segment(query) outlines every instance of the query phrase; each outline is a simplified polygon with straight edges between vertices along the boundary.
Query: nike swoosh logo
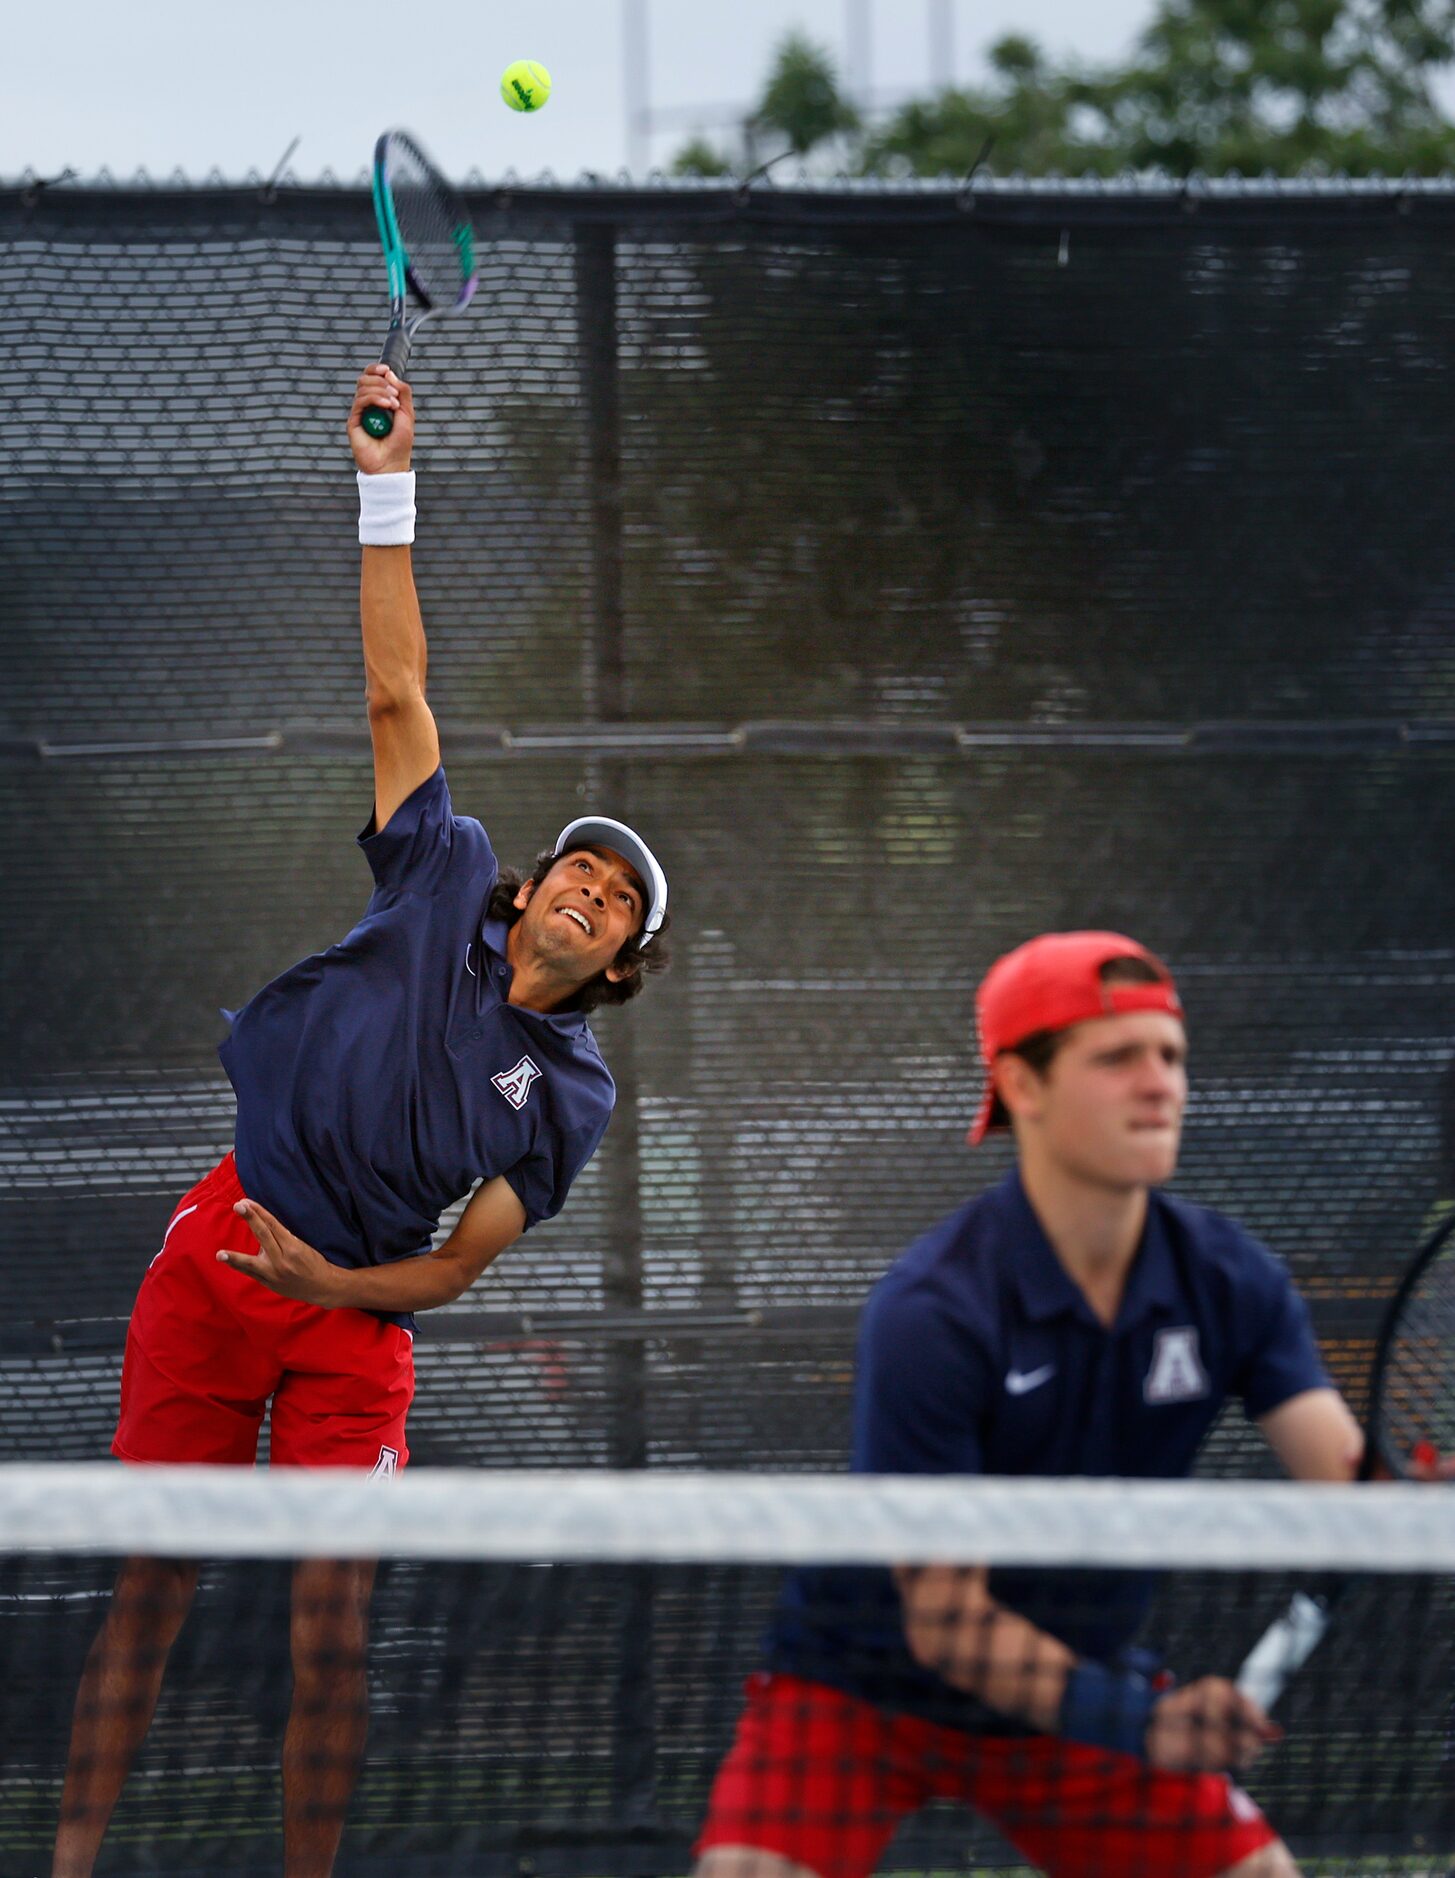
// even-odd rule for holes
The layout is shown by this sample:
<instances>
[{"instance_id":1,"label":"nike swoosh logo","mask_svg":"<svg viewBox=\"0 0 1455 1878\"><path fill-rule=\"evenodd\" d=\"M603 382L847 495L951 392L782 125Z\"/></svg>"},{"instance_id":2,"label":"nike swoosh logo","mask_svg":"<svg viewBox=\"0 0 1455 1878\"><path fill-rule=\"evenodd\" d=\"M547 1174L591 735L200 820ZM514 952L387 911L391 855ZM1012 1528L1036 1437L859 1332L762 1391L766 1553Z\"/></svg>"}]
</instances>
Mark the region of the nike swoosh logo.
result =
<instances>
[{"instance_id":1,"label":"nike swoosh logo","mask_svg":"<svg viewBox=\"0 0 1455 1878\"><path fill-rule=\"evenodd\" d=\"M1006 1391L1014 1396L1022 1395L1036 1389L1055 1374L1055 1364L1049 1364L1029 1372L1022 1372L1013 1369L1006 1374L1005 1381Z\"/></svg>"}]
</instances>

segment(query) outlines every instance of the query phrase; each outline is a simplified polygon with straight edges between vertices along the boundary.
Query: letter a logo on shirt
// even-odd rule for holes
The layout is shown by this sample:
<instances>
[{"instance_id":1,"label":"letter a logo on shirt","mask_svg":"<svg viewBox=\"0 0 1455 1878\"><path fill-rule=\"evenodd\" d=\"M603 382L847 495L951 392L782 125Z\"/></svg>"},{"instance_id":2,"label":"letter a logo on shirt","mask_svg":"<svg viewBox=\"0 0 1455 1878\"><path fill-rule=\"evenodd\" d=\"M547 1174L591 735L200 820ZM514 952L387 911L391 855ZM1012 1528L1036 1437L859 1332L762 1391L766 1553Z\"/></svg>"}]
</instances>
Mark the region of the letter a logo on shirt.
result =
<instances>
[{"instance_id":1,"label":"letter a logo on shirt","mask_svg":"<svg viewBox=\"0 0 1455 1878\"><path fill-rule=\"evenodd\" d=\"M1199 1399L1207 1395L1210 1389L1209 1379L1200 1360L1197 1329L1193 1326L1160 1329L1156 1334L1152 1362L1144 1383L1144 1400L1150 1404L1162 1404Z\"/></svg>"},{"instance_id":2,"label":"letter a logo on shirt","mask_svg":"<svg viewBox=\"0 0 1455 1878\"><path fill-rule=\"evenodd\" d=\"M517 1110L523 1108L534 1082L541 1076L541 1071L527 1054L512 1069L497 1074L491 1079L493 1084Z\"/></svg>"}]
</instances>

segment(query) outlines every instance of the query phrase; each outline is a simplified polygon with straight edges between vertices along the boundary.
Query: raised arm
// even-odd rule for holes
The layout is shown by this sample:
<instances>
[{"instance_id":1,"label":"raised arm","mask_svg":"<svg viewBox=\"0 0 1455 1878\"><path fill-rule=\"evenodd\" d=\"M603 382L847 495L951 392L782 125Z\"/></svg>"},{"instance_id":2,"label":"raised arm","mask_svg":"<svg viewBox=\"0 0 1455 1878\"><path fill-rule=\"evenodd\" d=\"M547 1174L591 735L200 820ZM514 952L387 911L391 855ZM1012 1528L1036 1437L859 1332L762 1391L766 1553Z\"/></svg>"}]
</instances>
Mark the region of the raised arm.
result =
<instances>
[{"instance_id":1,"label":"raised arm","mask_svg":"<svg viewBox=\"0 0 1455 1878\"><path fill-rule=\"evenodd\" d=\"M435 720L426 701L427 648L413 576L410 545L362 546L360 601L368 719L373 750L375 785L374 826L382 830L399 806L438 768L440 753ZM399 477L409 475L415 416L410 388L380 362L367 367L357 383L348 425L350 442L359 472L368 477ZM387 439L374 440L362 426L363 412L380 404L391 410L395 421ZM412 508L412 488L404 505Z\"/></svg>"}]
</instances>

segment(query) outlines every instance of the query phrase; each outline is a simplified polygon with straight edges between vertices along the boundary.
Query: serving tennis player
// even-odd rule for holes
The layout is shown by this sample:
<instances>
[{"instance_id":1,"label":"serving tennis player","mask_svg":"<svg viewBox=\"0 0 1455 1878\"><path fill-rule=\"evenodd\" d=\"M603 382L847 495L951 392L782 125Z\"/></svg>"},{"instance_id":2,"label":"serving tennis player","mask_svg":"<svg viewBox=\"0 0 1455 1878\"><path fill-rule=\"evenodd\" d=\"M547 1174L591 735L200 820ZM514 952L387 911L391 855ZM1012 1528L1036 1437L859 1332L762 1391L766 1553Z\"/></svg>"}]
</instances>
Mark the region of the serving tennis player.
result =
<instances>
[{"instance_id":1,"label":"serving tennis player","mask_svg":"<svg viewBox=\"0 0 1455 1878\"><path fill-rule=\"evenodd\" d=\"M861 1318L852 1467L865 1473L1174 1478L1188 1474L1206 1432L1230 1397L1239 1399L1293 1477L1348 1481L1359 1466L1362 1434L1323 1369L1306 1311L1281 1263L1232 1221L1156 1191L1176 1165L1187 1086L1183 1009L1168 969L1136 941L1110 932L1072 932L1039 936L994 964L976 997L987 1087L971 1141L1007 1125L1015 1131L1016 1169L913 1244L878 1283ZM789 1574L773 1624L767 1669L753 1679L734 1745L718 1773L698 1849L697 1878L865 1878L905 1816L934 1799L958 1799L990 1818L1030 1863L1053 1875L1136 1872L1147 1878L1291 1878L1296 1866L1272 1827L1234 1780L1281 1731L1231 1681L1209 1675L1183 1687L1128 1652L1153 1590L1147 1574L932 1568L893 1571L805 1569Z\"/></svg>"},{"instance_id":2,"label":"serving tennis player","mask_svg":"<svg viewBox=\"0 0 1455 1878\"><path fill-rule=\"evenodd\" d=\"M410 388L379 364L360 376L348 422L360 493L362 635L374 773L373 814L359 839L375 882L364 916L342 942L287 969L239 1011L220 1053L237 1096L235 1149L178 1204L130 1318L114 1453L127 1462L253 1464L267 1404L274 1465L354 1467L390 1475L407 1463L406 1417L413 1393L412 1313L457 1299L528 1227L555 1214L604 1135L615 1091L586 1019L595 1006L629 1000L666 961L667 879L645 841L627 826L597 815L570 822L525 876L501 869L481 822L454 813L425 687L426 643L412 574L414 409ZM283 1753L285 1868L288 1878L321 1878L331 1870L364 1741L366 1623L372 1564L307 1560L294 1570L291 1634L294 1692ZM127 1771L150 1723L166 1660L197 1585L195 1564L136 1558L124 1565L79 1690L53 1868L57 1878L89 1875ZM438 1218L475 1185L455 1230L431 1250ZM374 406L392 412L391 434L376 442L361 421Z\"/></svg>"}]
</instances>

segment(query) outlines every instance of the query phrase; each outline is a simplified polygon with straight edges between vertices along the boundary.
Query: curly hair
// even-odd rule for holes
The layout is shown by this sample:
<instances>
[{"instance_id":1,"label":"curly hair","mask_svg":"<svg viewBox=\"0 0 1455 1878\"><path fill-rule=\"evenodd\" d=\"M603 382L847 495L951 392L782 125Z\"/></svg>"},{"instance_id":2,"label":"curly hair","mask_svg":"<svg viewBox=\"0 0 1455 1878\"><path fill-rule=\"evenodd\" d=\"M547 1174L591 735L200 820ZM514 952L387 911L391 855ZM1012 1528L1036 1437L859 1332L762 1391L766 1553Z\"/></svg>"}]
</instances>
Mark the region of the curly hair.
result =
<instances>
[{"instance_id":1,"label":"curly hair","mask_svg":"<svg viewBox=\"0 0 1455 1878\"><path fill-rule=\"evenodd\" d=\"M664 911L661 926L645 945L640 930L622 945L609 967L627 975L615 980L608 977L606 969L584 983L569 1007L588 1013L602 1005L622 1005L641 994L646 976L664 971L670 966L670 949L666 940L672 917ZM513 925L522 915L523 909L514 904L515 896L523 883L537 888L560 857L547 850L537 855L532 873L527 876L515 868L502 867L490 897L486 916Z\"/></svg>"}]
</instances>

